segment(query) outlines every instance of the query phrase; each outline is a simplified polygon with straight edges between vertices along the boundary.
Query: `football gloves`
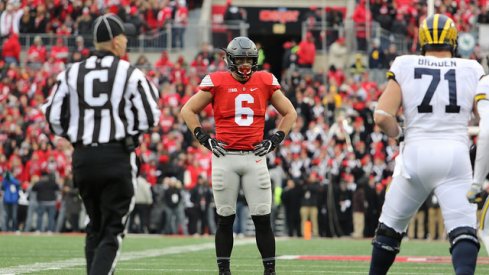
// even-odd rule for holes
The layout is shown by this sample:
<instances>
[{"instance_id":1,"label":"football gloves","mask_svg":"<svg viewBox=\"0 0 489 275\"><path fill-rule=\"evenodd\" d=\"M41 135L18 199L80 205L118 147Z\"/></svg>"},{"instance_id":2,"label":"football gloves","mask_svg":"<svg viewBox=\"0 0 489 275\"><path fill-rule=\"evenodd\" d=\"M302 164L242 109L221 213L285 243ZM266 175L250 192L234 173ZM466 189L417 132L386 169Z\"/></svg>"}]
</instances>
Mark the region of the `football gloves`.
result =
<instances>
[{"instance_id":1,"label":"football gloves","mask_svg":"<svg viewBox=\"0 0 489 275\"><path fill-rule=\"evenodd\" d=\"M275 149L284 139L286 134L282 131L277 131L277 132L268 138L259 143L259 144L255 145L254 150L254 154L257 156L264 156Z\"/></svg>"},{"instance_id":2,"label":"football gloves","mask_svg":"<svg viewBox=\"0 0 489 275\"><path fill-rule=\"evenodd\" d=\"M211 136L203 131L201 127L198 127L194 129L194 135L195 137L199 142L201 144L209 150L217 157L225 156L226 155L226 151L223 147L227 145L226 144L214 138L211 138Z\"/></svg>"},{"instance_id":3,"label":"football gloves","mask_svg":"<svg viewBox=\"0 0 489 275\"><path fill-rule=\"evenodd\" d=\"M482 198L481 193L482 195L482 188L481 184L476 183L472 183L472 184L469 190L466 195L467 198L470 203L477 203L481 202Z\"/></svg>"}]
</instances>

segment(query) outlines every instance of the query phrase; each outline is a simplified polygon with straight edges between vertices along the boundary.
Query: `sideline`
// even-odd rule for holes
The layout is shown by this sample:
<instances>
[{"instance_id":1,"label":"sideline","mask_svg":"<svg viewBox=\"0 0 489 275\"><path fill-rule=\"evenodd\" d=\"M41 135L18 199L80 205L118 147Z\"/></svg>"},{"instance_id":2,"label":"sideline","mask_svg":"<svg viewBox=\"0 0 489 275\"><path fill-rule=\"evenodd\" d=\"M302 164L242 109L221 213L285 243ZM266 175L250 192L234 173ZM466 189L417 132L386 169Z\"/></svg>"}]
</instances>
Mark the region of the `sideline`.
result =
<instances>
[{"instance_id":1,"label":"sideline","mask_svg":"<svg viewBox=\"0 0 489 275\"><path fill-rule=\"evenodd\" d=\"M178 254L190 252L194 252L203 250L214 249L214 242L210 243L206 243L197 245L174 246L161 249L152 249L140 251L126 252L122 252L121 256L118 260L118 262L123 261L129 261L138 259L163 256L165 255ZM20 274L50 270L56 270L74 267L76 266L85 265L86 262L84 258L74 258L70 259L51 262L45 262L1 268L0 269L0 274ZM246 245L255 243L255 238L250 239L236 240L234 242L234 246Z\"/></svg>"},{"instance_id":2,"label":"sideline","mask_svg":"<svg viewBox=\"0 0 489 275\"><path fill-rule=\"evenodd\" d=\"M282 260L295 260L318 261L330 261L339 262L343 261L366 262L371 262L371 256L367 256L353 255L350 256L346 255L283 255L275 258ZM450 256L396 256L395 262L422 263L442 263L444 264L452 262ZM489 264L489 257L478 257L477 264L482 264L486 265Z\"/></svg>"}]
</instances>

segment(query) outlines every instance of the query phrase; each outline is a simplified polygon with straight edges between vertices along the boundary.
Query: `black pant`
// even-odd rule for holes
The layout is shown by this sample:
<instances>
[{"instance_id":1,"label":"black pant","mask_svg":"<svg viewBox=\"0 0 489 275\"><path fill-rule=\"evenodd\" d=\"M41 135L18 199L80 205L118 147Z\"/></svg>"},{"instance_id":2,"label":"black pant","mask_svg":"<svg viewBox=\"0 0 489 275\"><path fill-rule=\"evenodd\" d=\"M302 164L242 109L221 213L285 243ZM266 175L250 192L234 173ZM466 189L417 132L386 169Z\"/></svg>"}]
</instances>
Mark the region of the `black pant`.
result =
<instances>
[{"instance_id":1,"label":"black pant","mask_svg":"<svg viewBox=\"0 0 489 275\"><path fill-rule=\"evenodd\" d=\"M289 211L286 211L286 220L288 235L289 237L293 237L294 235L298 237L302 237L301 226L301 219L299 211L294 209L294 210L289 209Z\"/></svg>"},{"instance_id":2,"label":"black pant","mask_svg":"<svg viewBox=\"0 0 489 275\"><path fill-rule=\"evenodd\" d=\"M111 274L115 266L116 256L121 244L129 214L133 205L134 187L137 170L135 159L135 153L128 153L121 143L112 143L93 147L76 147L73 156L73 173L75 186L79 188L81 196L90 220L86 230L85 254L87 262L87 274Z\"/></svg>"},{"instance_id":3,"label":"black pant","mask_svg":"<svg viewBox=\"0 0 489 275\"><path fill-rule=\"evenodd\" d=\"M187 207L186 212L188 219L188 233L191 235L198 233L202 235L206 232L207 222L207 213L206 209L202 209L198 203L197 206L191 207L193 208L188 208ZM200 223L200 229L198 228L199 226L199 221Z\"/></svg>"},{"instance_id":4,"label":"black pant","mask_svg":"<svg viewBox=\"0 0 489 275\"><path fill-rule=\"evenodd\" d=\"M150 204L135 204L135 206L130 216L129 232L132 233L149 233L149 220L150 216L151 206ZM135 216L139 216L139 225L136 225L135 220Z\"/></svg>"}]
</instances>

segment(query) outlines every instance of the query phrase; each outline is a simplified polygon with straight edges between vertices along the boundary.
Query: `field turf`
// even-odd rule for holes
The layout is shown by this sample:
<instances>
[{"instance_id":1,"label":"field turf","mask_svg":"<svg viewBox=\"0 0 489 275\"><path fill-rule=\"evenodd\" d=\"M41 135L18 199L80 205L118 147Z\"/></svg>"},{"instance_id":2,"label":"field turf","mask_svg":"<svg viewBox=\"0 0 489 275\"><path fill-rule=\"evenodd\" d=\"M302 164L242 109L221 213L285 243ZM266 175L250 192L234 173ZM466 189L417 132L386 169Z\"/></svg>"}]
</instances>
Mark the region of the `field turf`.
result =
<instances>
[{"instance_id":1,"label":"field turf","mask_svg":"<svg viewBox=\"0 0 489 275\"><path fill-rule=\"evenodd\" d=\"M116 274L193 274L198 275L217 274L213 237L173 237L157 235L128 235L123 242L122 253L117 265ZM83 234L63 235L1 234L0 239L0 274L85 274L85 265L83 250ZM369 258L371 247L369 239L355 240L347 238L333 239L322 238L309 240L277 238L277 274L368 274ZM447 241L430 241L404 240L398 259L403 262L396 262L391 269L389 274L454 274L450 261ZM236 239L231 262L233 275L248 274L263 274L261 261L253 238ZM476 274L489 274L489 259L485 249L481 247Z\"/></svg>"}]
</instances>

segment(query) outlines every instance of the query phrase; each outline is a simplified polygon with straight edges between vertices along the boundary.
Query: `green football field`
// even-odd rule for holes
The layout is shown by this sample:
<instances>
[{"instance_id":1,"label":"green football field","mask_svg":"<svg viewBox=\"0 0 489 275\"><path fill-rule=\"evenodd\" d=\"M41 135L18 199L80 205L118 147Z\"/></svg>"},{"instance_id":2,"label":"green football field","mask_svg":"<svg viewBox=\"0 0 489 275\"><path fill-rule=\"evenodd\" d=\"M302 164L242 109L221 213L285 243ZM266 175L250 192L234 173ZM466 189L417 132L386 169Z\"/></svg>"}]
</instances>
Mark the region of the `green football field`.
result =
<instances>
[{"instance_id":1,"label":"green football field","mask_svg":"<svg viewBox=\"0 0 489 275\"><path fill-rule=\"evenodd\" d=\"M217 274L214 249L213 237L172 237L157 235L128 235L123 242L122 253L117 266L116 274ZM24 235L0 235L0 274L85 274L83 251L83 235ZM323 238L310 240L277 238L277 274L367 274L369 266L370 240L336 239ZM404 240L398 260L393 266L389 274L453 274L449 256L447 241L424 241ZM259 254L256 247L254 238L236 239L231 262L233 275L246 274L262 274L262 267ZM484 248L481 248L476 274L489 274L489 259Z\"/></svg>"}]
</instances>

